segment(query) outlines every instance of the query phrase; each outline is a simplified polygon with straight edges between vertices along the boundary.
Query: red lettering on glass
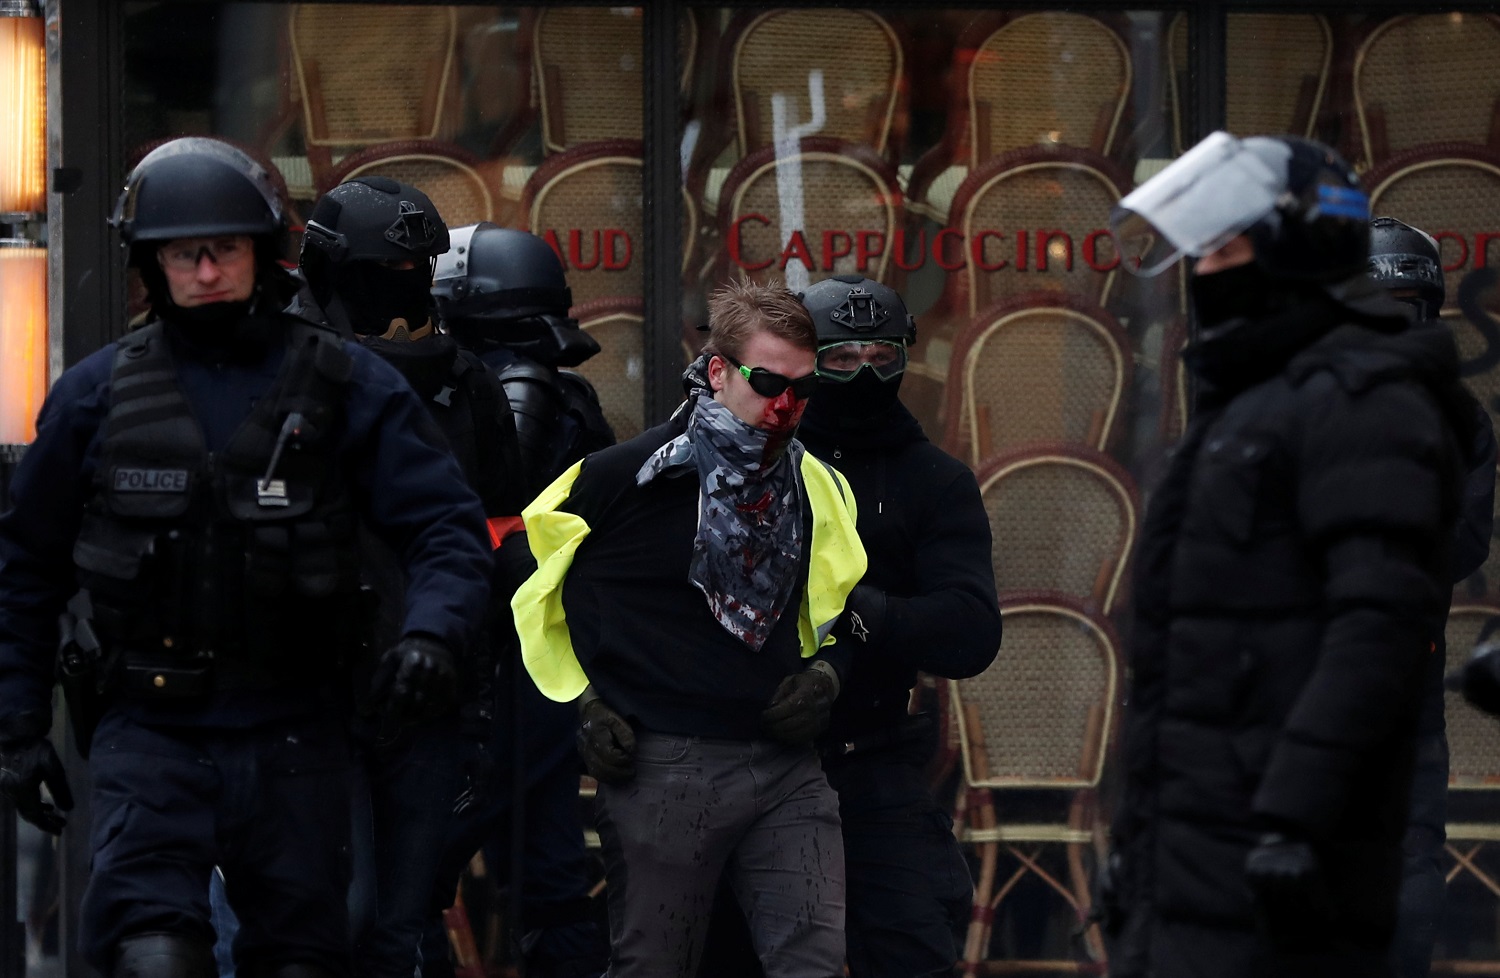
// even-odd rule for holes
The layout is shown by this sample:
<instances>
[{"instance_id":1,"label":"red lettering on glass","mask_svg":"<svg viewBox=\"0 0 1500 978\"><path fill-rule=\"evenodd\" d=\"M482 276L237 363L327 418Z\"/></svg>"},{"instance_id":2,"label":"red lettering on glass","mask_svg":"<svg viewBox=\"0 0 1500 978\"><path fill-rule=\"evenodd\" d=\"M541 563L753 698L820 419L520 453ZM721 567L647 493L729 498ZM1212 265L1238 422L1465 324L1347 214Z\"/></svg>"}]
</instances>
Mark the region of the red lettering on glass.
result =
<instances>
[{"instance_id":1,"label":"red lettering on glass","mask_svg":"<svg viewBox=\"0 0 1500 978\"><path fill-rule=\"evenodd\" d=\"M809 247L801 230L792 231L791 237L780 256L780 269L785 270L788 262L794 258L802 262L808 271L815 269Z\"/></svg>"},{"instance_id":2,"label":"red lettering on glass","mask_svg":"<svg viewBox=\"0 0 1500 978\"><path fill-rule=\"evenodd\" d=\"M905 271L913 271L920 268L925 262L925 250L926 242L925 229L919 229L917 238L916 253L916 261L912 264L906 264L904 260L907 253L905 237L906 233L904 229L898 229L895 233L893 252L893 258L897 267Z\"/></svg>"},{"instance_id":3,"label":"red lettering on glass","mask_svg":"<svg viewBox=\"0 0 1500 978\"><path fill-rule=\"evenodd\" d=\"M935 235L932 246L932 256L941 268L948 271L955 271L960 269L964 266L963 249L963 235L959 230L952 228L944 228ZM951 235L956 241L956 250L958 257L951 261L946 259L947 250L944 245L945 238Z\"/></svg>"},{"instance_id":4,"label":"red lettering on glass","mask_svg":"<svg viewBox=\"0 0 1500 978\"><path fill-rule=\"evenodd\" d=\"M582 246L583 232L579 229L571 229L569 233L569 258L573 269L580 270L592 270L601 263L600 231L596 230L592 232L594 252L593 261L588 264L583 263Z\"/></svg>"},{"instance_id":5,"label":"red lettering on glass","mask_svg":"<svg viewBox=\"0 0 1500 978\"><path fill-rule=\"evenodd\" d=\"M1098 272L1108 272L1118 267L1121 259L1116 253L1108 264L1101 264L1097 257L1097 243L1101 237L1108 237L1109 233L1108 229L1098 229L1089 233L1085 238L1082 247L1082 256L1085 263L1091 270Z\"/></svg>"},{"instance_id":6,"label":"red lettering on glass","mask_svg":"<svg viewBox=\"0 0 1500 978\"><path fill-rule=\"evenodd\" d=\"M857 236L856 261L858 269L863 272L868 268L871 259L881 257L885 252L886 237L883 232L875 231L858 231ZM871 245L872 240L876 245Z\"/></svg>"},{"instance_id":7,"label":"red lettering on glass","mask_svg":"<svg viewBox=\"0 0 1500 978\"><path fill-rule=\"evenodd\" d=\"M1050 257L1057 257L1064 261L1064 270L1073 271L1073 242L1071 236L1063 231L1054 229L1042 230L1038 229L1036 239L1036 271L1048 271ZM1050 244L1052 240L1060 240L1065 246L1065 255L1053 256Z\"/></svg>"},{"instance_id":8,"label":"red lettering on glass","mask_svg":"<svg viewBox=\"0 0 1500 978\"><path fill-rule=\"evenodd\" d=\"M728 240L728 249L731 260L741 268L751 271L755 271L765 269L773 263L771 258L759 263L747 263L742 256L741 227L744 222L754 220L768 226L772 223L764 215L757 213L747 213L734 221L731 227Z\"/></svg>"},{"instance_id":9,"label":"red lettering on glass","mask_svg":"<svg viewBox=\"0 0 1500 978\"><path fill-rule=\"evenodd\" d=\"M1480 232L1475 235L1474 258L1474 268L1487 268L1487 256L1489 244L1492 240L1500 240L1500 233L1488 232Z\"/></svg>"},{"instance_id":10,"label":"red lettering on glass","mask_svg":"<svg viewBox=\"0 0 1500 978\"><path fill-rule=\"evenodd\" d=\"M549 229L544 232L543 238L556 254L560 262L566 263L566 259L561 245L558 238L556 231L552 229Z\"/></svg>"},{"instance_id":11,"label":"red lettering on glass","mask_svg":"<svg viewBox=\"0 0 1500 978\"><path fill-rule=\"evenodd\" d=\"M1028 232L1024 229L1016 231L1016 243L1015 266L1018 271L1023 271L1027 270L1027 254Z\"/></svg>"},{"instance_id":12,"label":"red lettering on glass","mask_svg":"<svg viewBox=\"0 0 1500 978\"><path fill-rule=\"evenodd\" d=\"M633 243L628 233L619 229L606 229L603 236L604 244L604 253L603 266L605 270L622 270L627 268L631 261L633 253ZM620 258L617 246L622 240L624 247L624 255Z\"/></svg>"},{"instance_id":13,"label":"red lettering on glass","mask_svg":"<svg viewBox=\"0 0 1500 978\"><path fill-rule=\"evenodd\" d=\"M1000 270L1009 264L1008 260L1002 258L994 263L986 263L984 259L984 242L988 237L1003 242L1005 238L1004 234L998 231L990 230L985 230L978 233L970 242L970 249L973 264L981 271L988 272Z\"/></svg>"},{"instance_id":14,"label":"red lettering on glass","mask_svg":"<svg viewBox=\"0 0 1500 978\"><path fill-rule=\"evenodd\" d=\"M834 263L838 258L849 256L853 249L853 239L851 235L843 231L825 230L822 235L822 268L826 271L833 271ZM838 239L842 239L841 250L835 250L835 243Z\"/></svg>"}]
</instances>

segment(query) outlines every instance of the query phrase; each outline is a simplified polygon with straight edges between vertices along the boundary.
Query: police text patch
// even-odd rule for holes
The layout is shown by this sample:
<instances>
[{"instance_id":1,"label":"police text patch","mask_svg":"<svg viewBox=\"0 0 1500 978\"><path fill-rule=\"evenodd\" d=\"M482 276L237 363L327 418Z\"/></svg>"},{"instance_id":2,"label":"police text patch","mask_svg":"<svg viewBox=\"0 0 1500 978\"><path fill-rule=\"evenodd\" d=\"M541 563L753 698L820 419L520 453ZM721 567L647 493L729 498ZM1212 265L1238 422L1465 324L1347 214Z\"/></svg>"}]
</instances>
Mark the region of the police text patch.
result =
<instances>
[{"instance_id":1,"label":"police text patch","mask_svg":"<svg viewBox=\"0 0 1500 978\"><path fill-rule=\"evenodd\" d=\"M189 471L184 469L160 469L116 468L113 472L113 489L117 492L149 492L180 493L188 491Z\"/></svg>"}]
</instances>

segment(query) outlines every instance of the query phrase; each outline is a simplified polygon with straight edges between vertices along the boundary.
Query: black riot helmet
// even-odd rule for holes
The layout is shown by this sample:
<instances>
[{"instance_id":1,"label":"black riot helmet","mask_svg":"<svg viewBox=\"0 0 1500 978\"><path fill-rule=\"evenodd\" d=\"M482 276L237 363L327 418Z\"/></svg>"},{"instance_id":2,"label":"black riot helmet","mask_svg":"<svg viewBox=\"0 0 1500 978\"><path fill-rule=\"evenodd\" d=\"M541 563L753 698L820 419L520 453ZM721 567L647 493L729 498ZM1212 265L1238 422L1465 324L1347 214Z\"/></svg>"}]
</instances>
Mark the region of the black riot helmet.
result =
<instances>
[{"instance_id":1,"label":"black riot helmet","mask_svg":"<svg viewBox=\"0 0 1500 978\"><path fill-rule=\"evenodd\" d=\"M139 272L153 311L161 317L209 319L219 315L233 320L238 315L232 308L208 309L189 315L172 302L164 273L155 257L163 243L182 238L248 235L252 239L256 263L256 290L279 308L292 292L288 277L277 263L284 251L287 231L284 205L276 183L266 168L240 149L220 140L204 137L185 137L167 141L146 154L130 172L109 223L118 229L128 252L128 264Z\"/></svg>"},{"instance_id":2,"label":"black riot helmet","mask_svg":"<svg viewBox=\"0 0 1500 978\"><path fill-rule=\"evenodd\" d=\"M402 324L414 331L430 319L430 286L437 257L450 249L449 231L429 197L413 186L382 176L361 176L339 185L319 199L305 228L299 263L311 293L335 327L363 335L384 335Z\"/></svg>"},{"instance_id":3,"label":"black riot helmet","mask_svg":"<svg viewBox=\"0 0 1500 978\"><path fill-rule=\"evenodd\" d=\"M817 427L828 425L843 429L884 425L889 419L888 413L895 405L908 360L908 348L915 340L915 322L898 293L886 285L855 275L837 275L811 285L799 297L809 313L817 333L817 371L820 381L802 422Z\"/></svg>"},{"instance_id":4,"label":"black riot helmet","mask_svg":"<svg viewBox=\"0 0 1500 978\"><path fill-rule=\"evenodd\" d=\"M599 351L599 345L568 314L573 301L561 261L547 241L527 232L484 222L453 230L453 248L438 261L432 289L447 329L464 345L480 350L500 347L552 368L577 366Z\"/></svg>"},{"instance_id":5,"label":"black riot helmet","mask_svg":"<svg viewBox=\"0 0 1500 978\"><path fill-rule=\"evenodd\" d=\"M855 275L837 275L814 284L802 293L801 300L812 318L817 334L819 375L826 381L844 383L855 379L862 373L873 373L882 381L898 381L907 364L907 349L915 340L915 323L898 293L889 287L875 281Z\"/></svg>"},{"instance_id":6,"label":"black riot helmet","mask_svg":"<svg viewBox=\"0 0 1500 978\"><path fill-rule=\"evenodd\" d=\"M1390 217L1376 217L1370 221L1370 252L1368 266L1370 276L1396 299L1415 308L1420 318L1425 320L1436 319L1447 297L1439 247L1435 239L1423 231Z\"/></svg>"},{"instance_id":7,"label":"black riot helmet","mask_svg":"<svg viewBox=\"0 0 1500 978\"><path fill-rule=\"evenodd\" d=\"M1218 250L1238 235L1246 234L1254 245L1257 263L1272 282L1332 284L1364 272L1369 248L1368 199L1351 167L1331 147L1295 136L1263 136L1238 139L1223 131L1210 135L1120 201L1111 217L1111 227L1128 269L1143 275L1155 275L1183 256L1202 257Z\"/></svg>"}]
</instances>

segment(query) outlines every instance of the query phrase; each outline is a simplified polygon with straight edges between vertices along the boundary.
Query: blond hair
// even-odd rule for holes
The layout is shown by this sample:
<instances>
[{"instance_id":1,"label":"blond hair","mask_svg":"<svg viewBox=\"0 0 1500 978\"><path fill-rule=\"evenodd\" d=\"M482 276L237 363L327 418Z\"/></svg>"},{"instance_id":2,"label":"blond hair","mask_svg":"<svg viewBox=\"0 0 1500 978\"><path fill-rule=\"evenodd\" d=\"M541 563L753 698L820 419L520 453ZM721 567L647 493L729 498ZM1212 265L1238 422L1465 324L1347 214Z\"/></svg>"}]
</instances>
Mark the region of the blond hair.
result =
<instances>
[{"instance_id":1,"label":"blond hair","mask_svg":"<svg viewBox=\"0 0 1500 978\"><path fill-rule=\"evenodd\" d=\"M816 350L816 331L810 315L797 295L775 281L759 284L742 279L728 284L714 291L709 298L709 336L703 351L712 354L725 354L738 359L750 337L758 332L766 332L781 338L801 349Z\"/></svg>"}]
</instances>

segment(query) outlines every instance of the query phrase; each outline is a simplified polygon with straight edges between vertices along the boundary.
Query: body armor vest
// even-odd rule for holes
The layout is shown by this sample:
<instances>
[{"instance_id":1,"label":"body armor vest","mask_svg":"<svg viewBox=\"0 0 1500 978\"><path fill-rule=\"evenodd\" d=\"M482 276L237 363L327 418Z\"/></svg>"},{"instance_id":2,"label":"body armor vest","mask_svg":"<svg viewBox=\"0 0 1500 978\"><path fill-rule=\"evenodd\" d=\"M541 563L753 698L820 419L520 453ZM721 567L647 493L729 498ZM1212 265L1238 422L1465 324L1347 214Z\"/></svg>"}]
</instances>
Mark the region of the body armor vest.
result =
<instances>
[{"instance_id":1,"label":"body armor vest","mask_svg":"<svg viewBox=\"0 0 1500 978\"><path fill-rule=\"evenodd\" d=\"M276 380L219 453L210 453L181 387L162 323L156 322L120 340L111 376L111 402L93 488L74 551L74 561L104 655L124 674L125 691L149 695L195 695L214 689L266 687L322 679L361 642L357 516L334 455L343 427L343 399L353 363L334 335L316 327L297 323L287 327L287 352Z\"/></svg>"},{"instance_id":2,"label":"body armor vest","mask_svg":"<svg viewBox=\"0 0 1500 978\"><path fill-rule=\"evenodd\" d=\"M533 498L570 465L587 454L613 444L614 435L603 415L591 386L579 375L561 372L521 357L498 370L496 374L504 389L514 419L527 500Z\"/></svg>"}]
</instances>

